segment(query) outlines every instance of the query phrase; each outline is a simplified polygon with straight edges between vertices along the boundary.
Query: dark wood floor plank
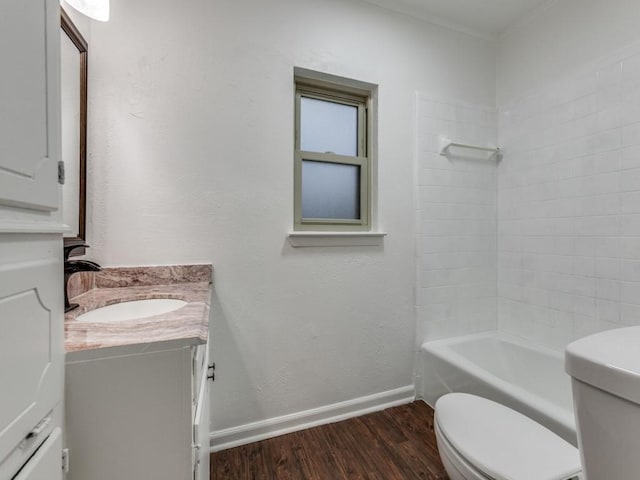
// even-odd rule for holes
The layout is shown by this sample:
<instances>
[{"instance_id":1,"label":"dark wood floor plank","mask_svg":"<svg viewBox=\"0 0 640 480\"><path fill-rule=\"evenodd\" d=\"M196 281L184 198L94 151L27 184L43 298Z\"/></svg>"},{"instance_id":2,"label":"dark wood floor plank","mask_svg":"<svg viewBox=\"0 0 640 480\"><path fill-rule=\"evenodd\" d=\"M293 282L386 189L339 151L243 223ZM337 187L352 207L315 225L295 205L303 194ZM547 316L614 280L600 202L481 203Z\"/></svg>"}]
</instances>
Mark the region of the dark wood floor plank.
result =
<instances>
[{"instance_id":1,"label":"dark wood floor plank","mask_svg":"<svg viewBox=\"0 0 640 480\"><path fill-rule=\"evenodd\" d=\"M384 460L385 454L379 443L371 431L362 420L363 416L350 422L350 428L346 428L340 423L334 424L334 428L339 430L341 434L341 440L342 456L348 458L350 462L349 476L344 478L362 478L367 480L381 478L392 478L396 473L394 467Z\"/></svg>"},{"instance_id":2,"label":"dark wood floor plank","mask_svg":"<svg viewBox=\"0 0 640 480\"><path fill-rule=\"evenodd\" d=\"M327 425L321 428L315 428L310 431L315 436L318 449L314 456L315 463L322 472L322 478L326 477L331 478L345 478L346 473L343 470L339 462L340 458L340 446L338 441L332 431L332 425Z\"/></svg>"},{"instance_id":3,"label":"dark wood floor plank","mask_svg":"<svg viewBox=\"0 0 640 480\"><path fill-rule=\"evenodd\" d=\"M358 448L354 448L348 437L348 432L340 422L334 424L326 425L326 428L322 428L330 442L328 445L335 463L338 467L334 475L337 478L352 478L355 480L363 480L368 478L361 466L365 464L367 459L363 457L362 453Z\"/></svg>"},{"instance_id":4,"label":"dark wood floor plank","mask_svg":"<svg viewBox=\"0 0 640 480\"><path fill-rule=\"evenodd\" d=\"M383 460L383 465L381 465L381 473L386 473L388 478L400 478L410 480L418 479L412 465L408 464L400 454L401 452L400 445L407 441L406 437L400 434L398 430L395 426L388 422L383 412L379 417L365 416L360 418L379 440L379 449L381 453L379 457Z\"/></svg>"},{"instance_id":5,"label":"dark wood floor plank","mask_svg":"<svg viewBox=\"0 0 640 480\"><path fill-rule=\"evenodd\" d=\"M271 469L273 478L285 480L295 480L303 478L299 462L294 453L297 448L300 448L300 442L296 436L292 436L285 438L281 437L274 438L267 444L269 448L265 450L265 459L272 458Z\"/></svg>"},{"instance_id":6,"label":"dark wood floor plank","mask_svg":"<svg viewBox=\"0 0 640 480\"><path fill-rule=\"evenodd\" d=\"M401 454L406 461L412 464L421 465L425 468L426 472L422 478L441 478L440 457L437 448L433 426L433 414L431 408L424 403L420 403L417 408L410 408L399 409L397 413L392 415L387 411L383 412L387 416L389 421L397 424L397 426L410 440L400 445L400 450ZM429 435L424 434L425 424L429 430Z\"/></svg>"},{"instance_id":7,"label":"dark wood floor plank","mask_svg":"<svg viewBox=\"0 0 640 480\"><path fill-rule=\"evenodd\" d=\"M319 449L324 448L322 444L318 443L311 429L299 432L296 434L299 438L301 447L295 452L295 454L301 464L302 478L307 478L312 479L325 477L330 472L325 472L325 465L317 465L316 457Z\"/></svg>"},{"instance_id":8,"label":"dark wood floor plank","mask_svg":"<svg viewBox=\"0 0 640 480\"><path fill-rule=\"evenodd\" d=\"M433 426L433 410L423 402L419 401L397 407L332 424L322 426L211 454L210 480L411 480L415 479L434 480L448 480L438 454Z\"/></svg>"}]
</instances>

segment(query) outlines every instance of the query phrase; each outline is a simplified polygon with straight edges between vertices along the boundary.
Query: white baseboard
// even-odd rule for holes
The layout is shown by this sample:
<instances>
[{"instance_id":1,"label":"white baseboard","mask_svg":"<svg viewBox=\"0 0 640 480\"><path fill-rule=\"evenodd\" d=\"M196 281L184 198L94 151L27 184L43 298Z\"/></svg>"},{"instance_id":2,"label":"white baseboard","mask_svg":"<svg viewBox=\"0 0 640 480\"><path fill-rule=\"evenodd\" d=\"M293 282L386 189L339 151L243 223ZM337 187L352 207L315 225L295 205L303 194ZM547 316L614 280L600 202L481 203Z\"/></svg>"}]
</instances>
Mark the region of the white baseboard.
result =
<instances>
[{"instance_id":1,"label":"white baseboard","mask_svg":"<svg viewBox=\"0 0 640 480\"><path fill-rule=\"evenodd\" d=\"M404 387L304 411L212 432L210 436L210 446L212 452L218 451L246 444L324 424L331 423L396 406L409 403L415 400L415 385L409 385Z\"/></svg>"}]
</instances>

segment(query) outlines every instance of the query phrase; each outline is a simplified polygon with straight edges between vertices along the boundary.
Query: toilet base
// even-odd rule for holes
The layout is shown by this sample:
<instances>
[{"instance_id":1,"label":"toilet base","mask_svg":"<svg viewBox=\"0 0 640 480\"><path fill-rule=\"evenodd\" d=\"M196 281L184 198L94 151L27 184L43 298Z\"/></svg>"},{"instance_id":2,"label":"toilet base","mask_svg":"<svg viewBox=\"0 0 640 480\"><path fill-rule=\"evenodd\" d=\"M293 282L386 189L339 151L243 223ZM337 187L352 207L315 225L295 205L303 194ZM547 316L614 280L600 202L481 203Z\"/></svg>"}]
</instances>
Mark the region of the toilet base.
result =
<instances>
[{"instance_id":1,"label":"toilet base","mask_svg":"<svg viewBox=\"0 0 640 480\"><path fill-rule=\"evenodd\" d=\"M471 465L462 457L458 454L446 438L438 425L436 420L434 426L438 449L440 457L450 480L491 480L485 476Z\"/></svg>"}]
</instances>

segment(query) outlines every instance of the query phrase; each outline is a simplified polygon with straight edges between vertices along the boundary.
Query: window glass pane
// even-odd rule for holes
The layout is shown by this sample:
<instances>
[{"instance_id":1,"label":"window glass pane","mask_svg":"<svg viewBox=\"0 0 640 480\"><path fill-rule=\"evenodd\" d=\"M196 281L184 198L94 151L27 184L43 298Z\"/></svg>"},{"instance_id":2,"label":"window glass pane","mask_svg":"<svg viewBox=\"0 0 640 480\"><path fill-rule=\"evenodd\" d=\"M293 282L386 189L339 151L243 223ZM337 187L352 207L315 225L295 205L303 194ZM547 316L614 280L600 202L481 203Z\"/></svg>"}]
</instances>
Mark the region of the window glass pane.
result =
<instances>
[{"instance_id":1,"label":"window glass pane","mask_svg":"<svg viewBox=\"0 0 640 480\"><path fill-rule=\"evenodd\" d=\"M360 166L303 160L302 165L302 218L351 219L360 220Z\"/></svg>"},{"instance_id":2,"label":"window glass pane","mask_svg":"<svg viewBox=\"0 0 640 480\"><path fill-rule=\"evenodd\" d=\"M300 150L323 153L332 153L342 155L357 156L358 132L358 107L346 105L338 103L310 98L302 97L300 108Z\"/></svg>"}]
</instances>

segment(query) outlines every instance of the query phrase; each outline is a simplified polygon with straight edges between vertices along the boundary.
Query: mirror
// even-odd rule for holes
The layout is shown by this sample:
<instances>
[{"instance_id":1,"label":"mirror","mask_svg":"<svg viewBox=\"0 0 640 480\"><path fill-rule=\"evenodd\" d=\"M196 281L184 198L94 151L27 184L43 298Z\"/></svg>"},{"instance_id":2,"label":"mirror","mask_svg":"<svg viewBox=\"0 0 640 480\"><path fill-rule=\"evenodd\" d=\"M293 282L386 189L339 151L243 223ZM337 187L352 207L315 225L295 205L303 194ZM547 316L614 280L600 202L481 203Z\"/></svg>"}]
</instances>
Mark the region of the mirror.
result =
<instances>
[{"instance_id":1,"label":"mirror","mask_svg":"<svg viewBox=\"0 0 640 480\"><path fill-rule=\"evenodd\" d=\"M64 223L72 228L71 232L65 235L64 245L84 244L86 237L86 165L87 143L87 75L88 67L87 60L88 44L65 11L61 8L61 131L62 139L61 144L62 156L65 166L65 180L62 197ZM84 254L82 250L75 254Z\"/></svg>"}]
</instances>

